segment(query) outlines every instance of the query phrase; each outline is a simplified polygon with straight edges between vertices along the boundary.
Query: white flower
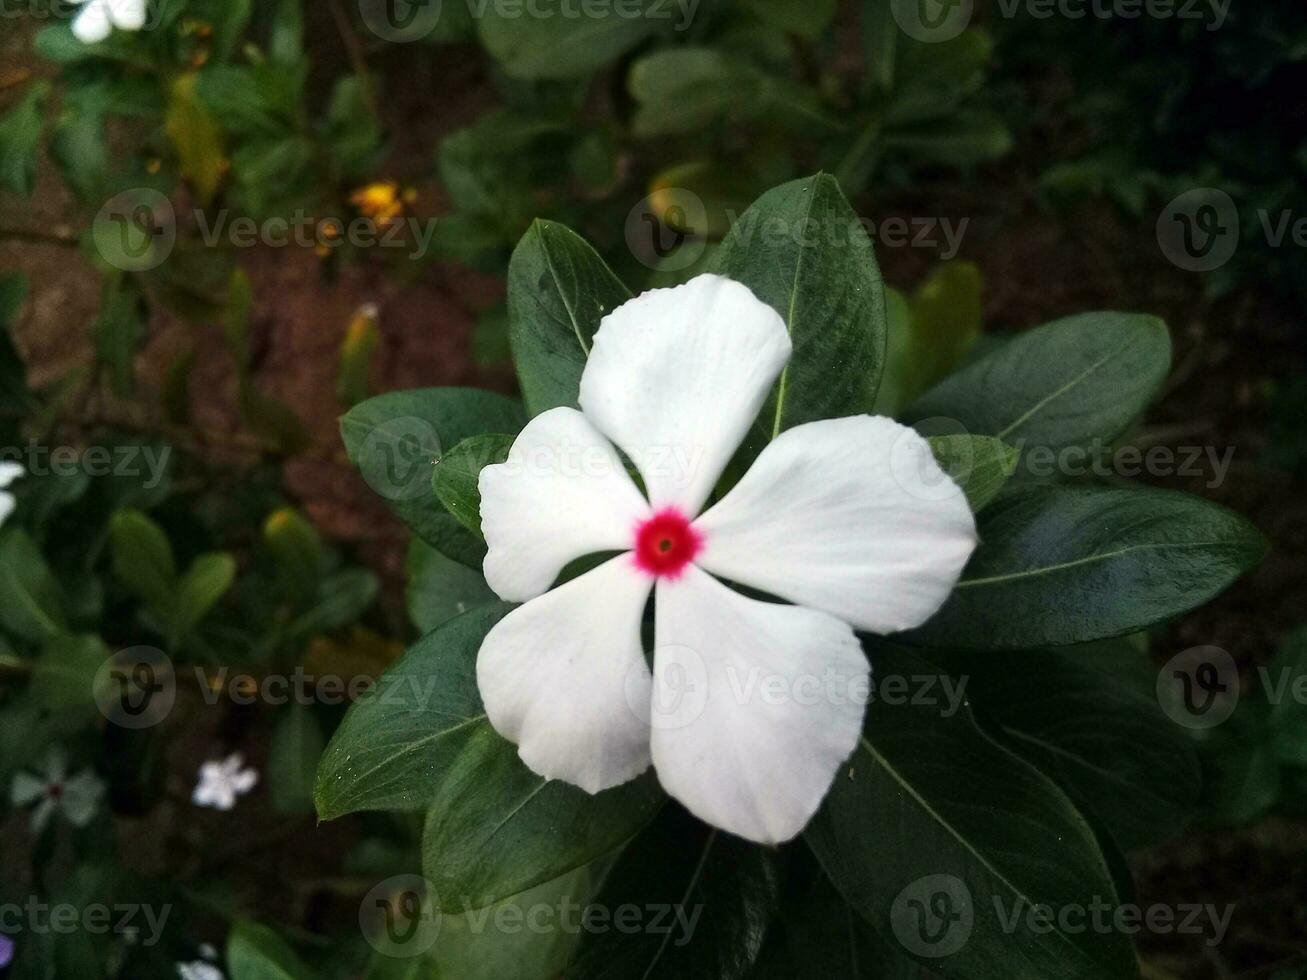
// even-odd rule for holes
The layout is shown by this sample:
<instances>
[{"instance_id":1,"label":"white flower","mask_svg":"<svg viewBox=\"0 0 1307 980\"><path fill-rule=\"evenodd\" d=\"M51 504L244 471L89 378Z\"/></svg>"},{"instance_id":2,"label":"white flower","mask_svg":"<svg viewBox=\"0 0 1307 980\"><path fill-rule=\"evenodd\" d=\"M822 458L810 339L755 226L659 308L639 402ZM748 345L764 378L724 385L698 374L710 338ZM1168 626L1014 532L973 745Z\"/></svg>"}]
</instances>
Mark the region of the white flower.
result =
<instances>
[{"instance_id":1,"label":"white flower","mask_svg":"<svg viewBox=\"0 0 1307 980\"><path fill-rule=\"evenodd\" d=\"M4 523L14 511L16 504L15 498L11 493L5 492L14 481L25 474L23 466L15 462L0 462L0 526Z\"/></svg>"},{"instance_id":2,"label":"white flower","mask_svg":"<svg viewBox=\"0 0 1307 980\"><path fill-rule=\"evenodd\" d=\"M225 980L223 972L215 965L202 961L195 961L188 963L180 963L176 964L180 980Z\"/></svg>"},{"instance_id":3,"label":"white flower","mask_svg":"<svg viewBox=\"0 0 1307 980\"><path fill-rule=\"evenodd\" d=\"M14 806L26 806L36 802L31 821L33 829L39 833L57 811L76 827L85 826L93 819L104 791L104 784L88 769L68 778L66 758L61 750L55 749L48 754L42 774L38 776L25 771L16 773L11 788L11 801Z\"/></svg>"},{"instance_id":4,"label":"white flower","mask_svg":"<svg viewBox=\"0 0 1307 980\"><path fill-rule=\"evenodd\" d=\"M505 463L486 467L480 477L487 582L502 599L524 603L491 629L478 654L477 679L489 719L535 773L596 792L621 784L653 765L665 790L704 821L763 844L789 840L806 825L860 736L870 670L853 630L887 633L919 625L943 604L977 542L974 520L963 494L939 469L924 438L888 419L863 415L796 425L776 435L732 490L700 513L779 377L778 400L786 399L789 385L821 383L781 375L793 349L783 319L742 284L706 274L676 288L649 291L607 314L595 336L580 383L580 411L559 407L536 416L518 436ZM564 566L582 556L616 549L624 553L548 592ZM642 614L652 590L655 594L653 672L648 668L641 639ZM779 597L794 605L749 599L714 576ZM629 477L613 443L637 466L648 496ZM920 494L904 473L933 486Z\"/></svg>"},{"instance_id":5,"label":"white flower","mask_svg":"<svg viewBox=\"0 0 1307 980\"><path fill-rule=\"evenodd\" d=\"M72 30L77 39L86 44L95 44L105 40L114 27L129 31L138 31L145 25L148 0L72 0L84 6L72 24Z\"/></svg>"},{"instance_id":6,"label":"white flower","mask_svg":"<svg viewBox=\"0 0 1307 980\"><path fill-rule=\"evenodd\" d=\"M199 781L193 792L192 801L196 806L211 807L225 811L233 809L239 796L249 793L259 781L259 773L253 768L244 769L244 759L242 753L234 753L223 760L205 762L201 767Z\"/></svg>"}]
</instances>

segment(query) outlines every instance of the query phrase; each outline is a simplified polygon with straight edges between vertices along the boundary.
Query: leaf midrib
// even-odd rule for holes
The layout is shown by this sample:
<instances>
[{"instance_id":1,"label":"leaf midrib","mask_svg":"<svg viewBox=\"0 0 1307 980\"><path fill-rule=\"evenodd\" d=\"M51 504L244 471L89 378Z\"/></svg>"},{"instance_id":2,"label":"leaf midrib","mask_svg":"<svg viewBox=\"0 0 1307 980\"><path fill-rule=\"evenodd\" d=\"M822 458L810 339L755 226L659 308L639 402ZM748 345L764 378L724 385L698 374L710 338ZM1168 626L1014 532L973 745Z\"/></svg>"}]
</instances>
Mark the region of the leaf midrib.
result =
<instances>
[{"instance_id":1,"label":"leaf midrib","mask_svg":"<svg viewBox=\"0 0 1307 980\"><path fill-rule=\"evenodd\" d=\"M996 434L997 438L1004 439L1014 430L1027 421L1046 406L1077 386L1111 360L1119 355L1131 345L1133 339L1127 339L1118 346L1105 354L1067 382L1035 403L1026 411Z\"/></svg>"},{"instance_id":2,"label":"leaf midrib","mask_svg":"<svg viewBox=\"0 0 1307 980\"><path fill-rule=\"evenodd\" d=\"M1032 569L981 578L965 579L958 582L956 589L986 586L1051 574L1077 567L1109 560L1139 551L1160 550L1180 548L1203 548L1217 546L1227 546L1235 543L1228 540L1166 543L1162 542L1127 546L1113 551L1098 553L1074 560Z\"/></svg>"},{"instance_id":3,"label":"leaf midrib","mask_svg":"<svg viewBox=\"0 0 1307 980\"><path fill-rule=\"evenodd\" d=\"M798 286L805 250L800 247L795 262L785 323L791 342L794 335L793 323L795 318L798 295ZM792 355L783 368L777 384L777 395L772 434L773 441L780 434L790 367L793 359ZM812 193L808 195L807 205L800 227L806 228L822 181L820 177L813 182Z\"/></svg>"},{"instance_id":4,"label":"leaf midrib","mask_svg":"<svg viewBox=\"0 0 1307 980\"><path fill-rule=\"evenodd\" d=\"M878 764L937 824L945 830L1000 883L1029 906L1036 904L1029 895L1012 882L946 820L930 804L866 738L863 734L858 741ZM1079 956L1090 963L1097 963L1092 957L1078 946L1065 933L1055 929L1052 934L1056 936Z\"/></svg>"}]
</instances>

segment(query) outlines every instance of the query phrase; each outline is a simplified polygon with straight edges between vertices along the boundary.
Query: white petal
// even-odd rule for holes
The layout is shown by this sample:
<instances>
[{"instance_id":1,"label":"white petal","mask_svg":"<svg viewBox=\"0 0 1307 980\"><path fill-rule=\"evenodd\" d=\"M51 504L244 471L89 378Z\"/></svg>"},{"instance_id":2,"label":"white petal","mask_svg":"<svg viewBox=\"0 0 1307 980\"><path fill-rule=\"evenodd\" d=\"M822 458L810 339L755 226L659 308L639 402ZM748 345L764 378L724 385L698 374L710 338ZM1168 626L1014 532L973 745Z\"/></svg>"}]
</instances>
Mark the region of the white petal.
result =
<instances>
[{"instance_id":1,"label":"white petal","mask_svg":"<svg viewBox=\"0 0 1307 980\"><path fill-rule=\"evenodd\" d=\"M883 417L859 416L811 423L790 428L769 444L738 484L694 524L704 537L704 548L696 563L721 576L834 615L862 630L886 633L918 626L938 610L954 586L977 541L974 519L962 491L940 470L926 441L914 431Z\"/></svg>"},{"instance_id":2,"label":"white petal","mask_svg":"<svg viewBox=\"0 0 1307 980\"><path fill-rule=\"evenodd\" d=\"M239 795L247 794L256 786L259 780L259 773L253 769L247 769L233 775L229 785L233 792Z\"/></svg>"},{"instance_id":3,"label":"white petal","mask_svg":"<svg viewBox=\"0 0 1307 980\"><path fill-rule=\"evenodd\" d=\"M630 555L621 555L512 611L491 630L482 644L477 661L478 684L489 720L499 733L517 745L524 764L545 778L564 780L593 793L624 783L649 767L649 730L639 711L649 702L650 676L642 648L639 624L653 581L637 569Z\"/></svg>"},{"instance_id":4,"label":"white petal","mask_svg":"<svg viewBox=\"0 0 1307 980\"><path fill-rule=\"evenodd\" d=\"M91 821L99 807L99 803L104 791L104 784L88 771L80 773L69 780L65 785L61 803L65 815L75 826L83 826Z\"/></svg>"},{"instance_id":5,"label":"white petal","mask_svg":"<svg viewBox=\"0 0 1307 980\"><path fill-rule=\"evenodd\" d=\"M105 40L111 32L112 26L106 0L89 0L72 24L73 35L84 44L95 44Z\"/></svg>"},{"instance_id":6,"label":"white petal","mask_svg":"<svg viewBox=\"0 0 1307 980\"><path fill-rule=\"evenodd\" d=\"M640 469L654 510L675 505L689 518L697 514L755 418L793 348L782 318L744 285L715 275L701 275L678 287L648 291L615 309L602 320L581 378L579 400L583 411L599 430L619 445Z\"/></svg>"},{"instance_id":7,"label":"white petal","mask_svg":"<svg viewBox=\"0 0 1307 980\"><path fill-rule=\"evenodd\" d=\"M663 788L701 819L757 843L773 844L789 840L801 831L818 808L840 765L857 745L869 689L869 666L850 627L827 614L799 607L762 602L740 595L693 566L678 582L660 581L657 588L652 758Z\"/></svg>"},{"instance_id":8,"label":"white petal","mask_svg":"<svg viewBox=\"0 0 1307 980\"><path fill-rule=\"evenodd\" d=\"M479 478L482 529L488 548L483 570L489 586L505 601L523 601L544 593L569 561L606 550L629 550L633 545L636 526L648 516L649 509L614 449L577 410L555 408L532 419L515 440L506 463L483 467Z\"/></svg>"},{"instance_id":9,"label":"white petal","mask_svg":"<svg viewBox=\"0 0 1307 980\"><path fill-rule=\"evenodd\" d=\"M0 461L0 489L7 489L15 480L24 475L26 471L23 465L19 463L11 461Z\"/></svg>"},{"instance_id":10,"label":"white petal","mask_svg":"<svg viewBox=\"0 0 1307 980\"><path fill-rule=\"evenodd\" d=\"M35 801L45 795L47 785L45 781L25 771L18 771L12 781L10 799L13 806L20 807L25 806Z\"/></svg>"},{"instance_id":11,"label":"white petal","mask_svg":"<svg viewBox=\"0 0 1307 980\"><path fill-rule=\"evenodd\" d=\"M110 10L110 17L114 25L120 29L131 31L138 31L146 24L147 0L107 0Z\"/></svg>"}]
</instances>

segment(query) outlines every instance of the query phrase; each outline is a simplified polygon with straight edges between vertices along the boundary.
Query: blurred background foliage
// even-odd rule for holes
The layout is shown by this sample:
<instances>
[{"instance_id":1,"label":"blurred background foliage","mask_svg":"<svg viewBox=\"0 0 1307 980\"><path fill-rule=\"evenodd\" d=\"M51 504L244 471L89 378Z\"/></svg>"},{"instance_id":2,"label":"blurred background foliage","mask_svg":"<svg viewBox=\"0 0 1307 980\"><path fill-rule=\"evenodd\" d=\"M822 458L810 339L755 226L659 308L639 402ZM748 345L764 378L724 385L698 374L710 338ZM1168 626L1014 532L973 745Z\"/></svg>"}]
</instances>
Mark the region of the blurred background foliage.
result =
<instances>
[{"instance_id":1,"label":"blurred background foliage","mask_svg":"<svg viewBox=\"0 0 1307 980\"><path fill-rule=\"evenodd\" d=\"M378 389L414 386L403 364L424 343L444 382L506 387L507 334L501 281L512 248L537 217L559 220L586 236L633 290L690 278L746 205L768 187L820 168L835 175L862 215L967 217L972 225L958 258L937 248L879 249L890 286L891 364L877 408L891 414L999 334L1087 307L1164 313L1177 333L1178 367L1158 416L1133 436L1142 445L1188 440L1239 448L1228 485L1184 484L1247 511L1286 549L1218 604L1153 638L1158 659L1195 642L1227 646L1251 678L1261 666L1306 671L1302 626L1307 458L1302 338L1303 248L1269 240L1265 220L1305 217L1307 10L1294 4L1232 4L1224 20L1035 17L1027 5L978 9L972 25L943 43L918 42L898 29L889 0L703 0L694 10L643 0L641 17L510 17L501 5L445 0L437 23L411 44L372 30L378 5L292 0L157 0L146 29L86 47L69 30L72 7L36 0L0 20L0 262L12 270L0 279L0 441L11 447L97 447L167 463L129 476L30 472L11 486L17 504L0 540L0 784L62 752L71 770L93 770L106 789L93 820L34 828L6 795L0 899L166 902L178 909L158 947L81 934L76 942L25 942L11 977L173 977L204 941L224 942L234 977L402 976L357 936L357 898L379 879L415 868L419 828L403 816L371 814L314 831L309 786L339 707L212 704L204 695L241 674L377 675L411 637L485 597L462 565L391 528L375 508L342 520L360 497L329 420ZM1152 937L1156 976L1227 976L1300 953L1307 881L1282 869L1307 849L1299 818L1307 805L1303 717L1248 696L1230 724L1200 739L1209 779L1194 833L1131 858L1143 899L1241 901L1240 933L1218 954ZM1233 260L1210 274L1187 274L1164 261L1153 233L1158 214L1178 192L1222 188L1239 204L1242 243ZM143 643L167 649L179 674L179 705L165 725L138 732L106 724L93 699L110 653ZM268 793L234 814L190 815L189 790L201 762L238 748L257 761ZM233 242L241 218L304 228L302 256ZM275 381L279 343L289 359L322 362L310 393ZM343 230L363 217L409 248L361 248ZM43 306L75 273L91 301ZM110 205L144 217L136 224L102 220ZM175 247L160 248L159 221L175 229ZM251 915L279 925L274 931L238 922Z\"/></svg>"}]
</instances>

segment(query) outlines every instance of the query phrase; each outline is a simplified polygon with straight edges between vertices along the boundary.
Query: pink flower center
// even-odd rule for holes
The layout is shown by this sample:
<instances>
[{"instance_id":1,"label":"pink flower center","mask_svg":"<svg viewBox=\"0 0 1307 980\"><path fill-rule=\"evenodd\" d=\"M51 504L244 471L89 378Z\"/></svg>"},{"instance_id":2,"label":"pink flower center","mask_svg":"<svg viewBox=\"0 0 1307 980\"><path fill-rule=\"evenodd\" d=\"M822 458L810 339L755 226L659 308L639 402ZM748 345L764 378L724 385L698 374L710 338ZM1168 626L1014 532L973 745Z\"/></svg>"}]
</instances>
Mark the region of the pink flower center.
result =
<instances>
[{"instance_id":1,"label":"pink flower center","mask_svg":"<svg viewBox=\"0 0 1307 980\"><path fill-rule=\"evenodd\" d=\"M703 537L680 511L673 507L667 507L636 527L634 553L637 566L654 577L678 578L686 567L703 549Z\"/></svg>"},{"instance_id":2,"label":"pink flower center","mask_svg":"<svg viewBox=\"0 0 1307 980\"><path fill-rule=\"evenodd\" d=\"M64 794L64 786L60 783L53 783L48 785L46 790L48 798L55 801L60 800Z\"/></svg>"}]
</instances>

